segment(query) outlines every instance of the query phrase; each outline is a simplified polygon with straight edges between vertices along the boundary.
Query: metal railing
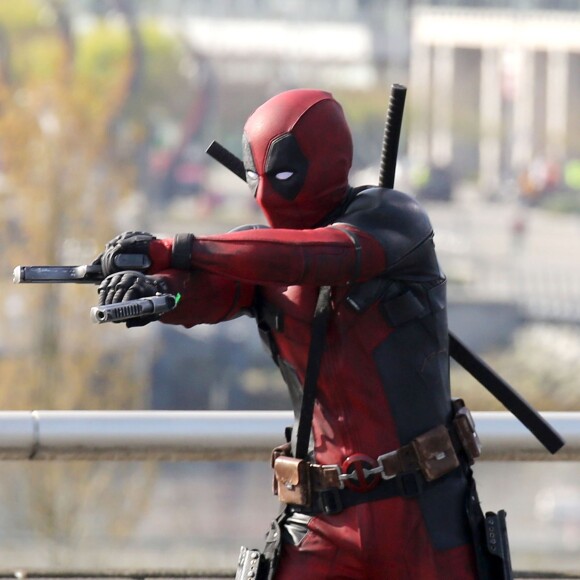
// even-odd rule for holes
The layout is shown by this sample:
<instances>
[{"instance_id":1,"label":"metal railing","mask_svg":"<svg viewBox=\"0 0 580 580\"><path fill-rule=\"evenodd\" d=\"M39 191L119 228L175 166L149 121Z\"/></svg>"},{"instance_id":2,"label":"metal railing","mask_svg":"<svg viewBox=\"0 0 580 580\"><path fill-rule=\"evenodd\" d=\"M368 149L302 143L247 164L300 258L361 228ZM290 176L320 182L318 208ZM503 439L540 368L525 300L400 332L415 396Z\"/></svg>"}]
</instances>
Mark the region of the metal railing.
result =
<instances>
[{"instance_id":1,"label":"metal railing","mask_svg":"<svg viewBox=\"0 0 580 580\"><path fill-rule=\"evenodd\" d=\"M282 440L285 427L293 423L293 414L285 411L0 411L0 460L139 460L190 461L269 460L270 450ZM519 421L509 413L495 412L475 412L474 417L483 446L482 460L519 461L536 461L540 460L573 461L580 459L580 412L559 412L541 413L562 436L567 444L554 456L547 452ZM0 578L68 579L73 578L135 578L234 578L234 570L139 571L0 570ZM574 574L555 572L529 572L519 571L514 574L516 578L580 578Z\"/></svg>"},{"instance_id":2,"label":"metal railing","mask_svg":"<svg viewBox=\"0 0 580 580\"><path fill-rule=\"evenodd\" d=\"M144 580L155 580L162 579L166 580L197 579L205 580L214 579L233 579L236 571L199 571L195 570L178 572L168 571L123 571L101 572L73 571L45 570L30 571L22 570L0 570L0 579L10 579L23 580L27 579L44 580ZM559 579L578 579L579 575L563 573L541 572L514 572L514 578L524 578L530 580Z\"/></svg>"},{"instance_id":3,"label":"metal railing","mask_svg":"<svg viewBox=\"0 0 580 580\"><path fill-rule=\"evenodd\" d=\"M6 579L10 578L18 580L32 579L41 580L57 579L62 580L136 580L155 580L162 579L166 580L197 579L233 579L236 571L230 570L224 570L204 571L196 570L174 571L153 570L149 571L143 570L97 571L75 570L32 570L18 569L16 570L0 570L0 579Z\"/></svg>"},{"instance_id":4,"label":"metal railing","mask_svg":"<svg viewBox=\"0 0 580 580\"><path fill-rule=\"evenodd\" d=\"M21 460L79 459L98 460L267 460L273 447L281 443L285 427L293 423L293 414L283 411L0 411L0 459ZM480 412L474 414L478 432L483 444L482 460L550 460L567 461L580 459L580 412L554 412L541 414L562 436L567 444L554 456L547 452L519 421L509 413L497 412Z\"/></svg>"}]
</instances>

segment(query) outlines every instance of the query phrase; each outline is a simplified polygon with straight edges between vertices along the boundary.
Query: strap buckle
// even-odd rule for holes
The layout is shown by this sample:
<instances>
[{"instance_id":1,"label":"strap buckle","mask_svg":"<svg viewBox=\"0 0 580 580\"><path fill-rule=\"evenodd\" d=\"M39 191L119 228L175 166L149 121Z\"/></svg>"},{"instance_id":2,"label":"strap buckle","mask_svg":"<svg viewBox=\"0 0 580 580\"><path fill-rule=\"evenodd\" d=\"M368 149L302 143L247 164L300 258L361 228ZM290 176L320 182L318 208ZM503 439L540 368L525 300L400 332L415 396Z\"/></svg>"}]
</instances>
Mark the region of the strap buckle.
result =
<instances>
[{"instance_id":1,"label":"strap buckle","mask_svg":"<svg viewBox=\"0 0 580 580\"><path fill-rule=\"evenodd\" d=\"M345 481L351 477L351 474L343 474L341 468L338 464L327 465L321 466L327 473L334 472L330 479L332 480L332 485L336 484L336 489L341 490L345 488ZM328 489L334 489L330 485L321 491L325 491Z\"/></svg>"},{"instance_id":2,"label":"strap buckle","mask_svg":"<svg viewBox=\"0 0 580 580\"><path fill-rule=\"evenodd\" d=\"M331 488L319 492L318 497L323 512L327 515L335 515L343 511L343 506L338 488Z\"/></svg>"}]
</instances>

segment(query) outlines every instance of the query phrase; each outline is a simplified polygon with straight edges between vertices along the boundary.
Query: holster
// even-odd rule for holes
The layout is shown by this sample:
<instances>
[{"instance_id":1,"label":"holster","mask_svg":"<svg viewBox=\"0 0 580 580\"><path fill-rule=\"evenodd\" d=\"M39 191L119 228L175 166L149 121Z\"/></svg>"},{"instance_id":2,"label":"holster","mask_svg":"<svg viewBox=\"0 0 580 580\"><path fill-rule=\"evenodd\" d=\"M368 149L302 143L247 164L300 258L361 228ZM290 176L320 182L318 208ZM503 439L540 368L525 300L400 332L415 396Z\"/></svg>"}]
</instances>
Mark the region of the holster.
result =
<instances>
[{"instance_id":1,"label":"holster","mask_svg":"<svg viewBox=\"0 0 580 580\"><path fill-rule=\"evenodd\" d=\"M467 498L467 512L474 542L474 546L478 576L478 580L513 580L513 576L506 522L506 512L501 509L498 513L486 512L485 517L481 509L474 481L471 475L471 471L468 467L469 475L469 492Z\"/></svg>"},{"instance_id":2,"label":"holster","mask_svg":"<svg viewBox=\"0 0 580 580\"><path fill-rule=\"evenodd\" d=\"M236 571L235 580L255 580L261 576L261 569L262 555L260 551L256 549L247 548L243 545L240 550L237 569Z\"/></svg>"},{"instance_id":3,"label":"holster","mask_svg":"<svg viewBox=\"0 0 580 580\"><path fill-rule=\"evenodd\" d=\"M251 549L241 546L235 580L273 580L280 559L282 542L282 533L281 528L286 516L285 512L281 512L271 523L270 528L266 535L266 542L263 550Z\"/></svg>"},{"instance_id":4,"label":"holster","mask_svg":"<svg viewBox=\"0 0 580 580\"><path fill-rule=\"evenodd\" d=\"M496 577L506 580L511 580L512 576L511 560L506 522L506 511L500 510L497 514L492 512L486 512L485 519L486 542L488 551L495 564L496 572Z\"/></svg>"}]
</instances>

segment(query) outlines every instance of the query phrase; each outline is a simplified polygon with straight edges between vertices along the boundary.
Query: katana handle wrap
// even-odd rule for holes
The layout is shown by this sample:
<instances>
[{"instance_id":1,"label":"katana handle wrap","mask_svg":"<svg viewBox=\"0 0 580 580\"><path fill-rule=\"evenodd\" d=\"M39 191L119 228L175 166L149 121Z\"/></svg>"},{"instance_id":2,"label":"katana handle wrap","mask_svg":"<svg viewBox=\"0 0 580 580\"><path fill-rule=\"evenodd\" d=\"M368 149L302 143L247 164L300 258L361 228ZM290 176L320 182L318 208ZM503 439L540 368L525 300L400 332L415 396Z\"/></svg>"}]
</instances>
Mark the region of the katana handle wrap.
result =
<instances>
[{"instance_id":1,"label":"katana handle wrap","mask_svg":"<svg viewBox=\"0 0 580 580\"><path fill-rule=\"evenodd\" d=\"M407 90L405 86L398 84L392 84L383 138L379 178L379 186L385 188L392 189L394 184L399 142L402 124L406 93Z\"/></svg>"}]
</instances>

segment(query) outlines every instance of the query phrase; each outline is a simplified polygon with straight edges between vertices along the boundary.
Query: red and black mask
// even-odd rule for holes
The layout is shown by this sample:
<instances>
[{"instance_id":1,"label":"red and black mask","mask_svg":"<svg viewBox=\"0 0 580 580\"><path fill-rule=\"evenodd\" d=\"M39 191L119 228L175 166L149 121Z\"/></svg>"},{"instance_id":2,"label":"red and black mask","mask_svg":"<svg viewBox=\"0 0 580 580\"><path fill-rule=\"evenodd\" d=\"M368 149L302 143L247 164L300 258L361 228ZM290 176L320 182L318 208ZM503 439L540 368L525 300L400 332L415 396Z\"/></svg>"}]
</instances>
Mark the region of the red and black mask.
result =
<instances>
[{"instance_id":1,"label":"red and black mask","mask_svg":"<svg viewBox=\"0 0 580 580\"><path fill-rule=\"evenodd\" d=\"M244 128L243 155L248 183L271 226L282 228L302 229L315 227L323 221L325 217L342 203L348 191L348 175L352 162L352 138L341 107L331 94L320 90L298 89L282 93L272 98L260 107L250 116Z\"/></svg>"}]
</instances>

